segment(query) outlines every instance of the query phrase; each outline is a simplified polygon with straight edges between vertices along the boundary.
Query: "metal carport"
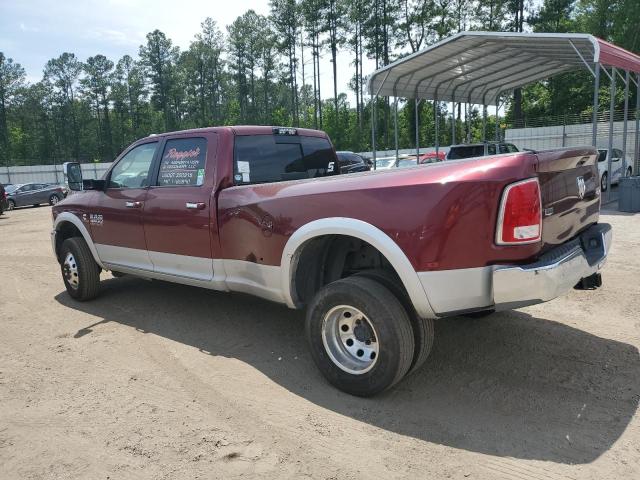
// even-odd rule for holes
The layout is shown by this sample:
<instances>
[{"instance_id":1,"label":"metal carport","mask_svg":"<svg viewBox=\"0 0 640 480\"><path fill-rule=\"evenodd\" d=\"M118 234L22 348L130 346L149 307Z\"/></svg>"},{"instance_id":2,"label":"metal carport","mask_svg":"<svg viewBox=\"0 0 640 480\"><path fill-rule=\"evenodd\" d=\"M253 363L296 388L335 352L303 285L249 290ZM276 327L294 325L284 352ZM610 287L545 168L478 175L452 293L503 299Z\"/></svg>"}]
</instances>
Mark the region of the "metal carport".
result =
<instances>
[{"instance_id":1,"label":"metal carport","mask_svg":"<svg viewBox=\"0 0 640 480\"><path fill-rule=\"evenodd\" d=\"M629 103L629 87L633 83L638 91L636 106L636 132L634 159L638 158L640 143L638 124L640 116L640 57L619 47L588 34L484 32L461 32L377 70L370 75L368 82L373 107L378 96L395 97L395 147L398 152L397 117L397 98L416 99L416 157L419 153L418 118L418 104L422 99L437 102L463 102L483 105L483 141L486 141L487 104L497 104L503 93L564 72L587 68L594 78L592 144L596 147L600 76L603 71L611 80L611 96L609 121L612 126L617 76L622 79L625 89L623 145L626 150ZM372 108L372 149L374 164L376 160L376 108ZM612 145L612 128L609 131L609 172L611 171ZM435 125L436 151L439 147L438 140L439 119L435 108L436 114ZM455 138L455 122L452 122L453 138Z\"/></svg>"}]
</instances>

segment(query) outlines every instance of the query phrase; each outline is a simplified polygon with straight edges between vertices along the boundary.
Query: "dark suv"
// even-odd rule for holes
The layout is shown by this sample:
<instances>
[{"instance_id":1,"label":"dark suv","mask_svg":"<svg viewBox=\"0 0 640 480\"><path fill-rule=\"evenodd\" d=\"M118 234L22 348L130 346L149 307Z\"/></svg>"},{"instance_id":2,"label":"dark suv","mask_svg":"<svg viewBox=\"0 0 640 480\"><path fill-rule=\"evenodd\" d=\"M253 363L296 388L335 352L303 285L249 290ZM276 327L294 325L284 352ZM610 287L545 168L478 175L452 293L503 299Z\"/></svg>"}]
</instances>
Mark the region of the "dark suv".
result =
<instances>
[{"instance_id":1,"label":"dark suv","mask_svg":"<svg viewBox=\"0 0 640 480\"><path fill-rule=\"evenodd\" d=\"M366 159L359 155L353 152L349 151L337 151L336 153L337 155L340 169L340 173L350 173L368 171L371 169L371 165L367 161Z\"/></svg>"}]
</instances>

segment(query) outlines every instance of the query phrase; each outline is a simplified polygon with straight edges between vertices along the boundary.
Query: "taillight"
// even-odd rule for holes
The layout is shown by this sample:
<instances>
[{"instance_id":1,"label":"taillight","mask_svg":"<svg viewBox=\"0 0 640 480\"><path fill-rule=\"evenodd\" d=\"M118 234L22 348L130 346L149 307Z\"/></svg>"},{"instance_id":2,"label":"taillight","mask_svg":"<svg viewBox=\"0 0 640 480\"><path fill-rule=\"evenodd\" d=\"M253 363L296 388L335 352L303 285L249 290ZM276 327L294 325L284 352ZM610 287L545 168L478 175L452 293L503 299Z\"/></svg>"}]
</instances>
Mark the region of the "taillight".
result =
<instances>
[{"instance_id":1,"label":"taillight","mask_svg":"<svg viewBox=\"0 0 640 480\"><path fill-rule=\"evenodd\" d=\"M503 193L499 211L496 235L496 244L503 245L525 244L540 241L542 232L541 197L539 181L536 177L508 185Z\"/></svg>"}]
</instances>

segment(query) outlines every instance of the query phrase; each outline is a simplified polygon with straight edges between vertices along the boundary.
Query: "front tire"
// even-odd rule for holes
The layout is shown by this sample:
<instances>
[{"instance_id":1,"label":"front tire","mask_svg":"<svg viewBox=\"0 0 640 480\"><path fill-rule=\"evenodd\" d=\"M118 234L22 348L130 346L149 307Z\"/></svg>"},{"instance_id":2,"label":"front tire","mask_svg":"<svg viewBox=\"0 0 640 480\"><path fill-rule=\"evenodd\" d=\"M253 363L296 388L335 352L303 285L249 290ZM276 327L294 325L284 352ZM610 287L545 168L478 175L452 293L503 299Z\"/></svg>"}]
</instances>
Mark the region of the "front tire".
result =
<instances>
[{"instance_id":1,"label":"front tire","mask_svg":"<svg viewBox=\"0 0 640 480\"><path fill-rule=\"evenodd\" d=\"M61 200L58 195L54 194L52 194L49 198L49 205L53 206L54 205L55 205Z\"/></svg>"},{"instance_id":2,"label":"front tire","mask_svg":"<svg viewBox=\"0 0 640 480\"><path fill-rule=\"evenodd\" d=\"M361 276L354 276L329 283L318 292L308 307L306 319L306 333L312 356L316 364L328 381L339 389L353 395L368 397L388 389L403 378L411 366L414 352L414 340L412 328L408 315L401 303L391 291L375 280Z\"/></svg>"},{"instance_id":3,"label":"front tire","mask_svg":"<svg viewBox=\"0 0 640 480\"><path fill-rule=\"evenodd\" d=\"M626 177L628 177L632 176L632 168L630 167L628 167L626 171Z\"/></svg>"},{"instance_id":4,"label":"front tire","mask_svg":"<svg viewBox=\"0 0 640 480\"><path fill-rule=\"evenodd\" d=\"M604 172L601 177L601 191L603 192L607 190L607 180L608 176L607 172Z\"/></svg>"},{"instance_id":5,"label":"front tire","mask_svg":"<svg viewBox=\"0 0 640 480\"><path fill-rule=\"evenodd\" d=\"M68 293L73 298L80 301L86 301L95 298L99 292L100 268L96 263L88 246L84 239L79 237L65 239L61 247L61 270L64 283Z\"/></svg>"}]
</instances>

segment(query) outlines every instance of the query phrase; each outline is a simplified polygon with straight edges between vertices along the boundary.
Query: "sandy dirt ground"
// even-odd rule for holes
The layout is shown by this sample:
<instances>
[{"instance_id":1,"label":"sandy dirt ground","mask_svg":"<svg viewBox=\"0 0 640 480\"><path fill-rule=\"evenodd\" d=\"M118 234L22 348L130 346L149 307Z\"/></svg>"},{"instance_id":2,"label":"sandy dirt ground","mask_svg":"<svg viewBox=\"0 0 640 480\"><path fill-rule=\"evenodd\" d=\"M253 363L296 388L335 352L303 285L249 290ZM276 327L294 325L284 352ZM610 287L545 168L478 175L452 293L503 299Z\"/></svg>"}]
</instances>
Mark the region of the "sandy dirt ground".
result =
<instances>
[{"instance_id":1,"label":"sandy dirt ground","mask_svg":"<svg viewBox=\"0 0 640 480\"><path fill-rule=\"evenodd\" d=\"M613 224L615 241L604 275L604 287L595 291L574 291L552 302L478 320L455 318L437 321L434 351L428 365L392 390L370 400L344 395L326 383L313 364L303 337L303 314L256 298L127 277L118 279L102 273L102 296L90 303L76 303L66 293L49 243L50 207L11 211L0 218L0 479L208 479L251 478L386 479L401 478L640 479L640 215L604 214L602 220Z\"/></svg>"}]
</instances>

